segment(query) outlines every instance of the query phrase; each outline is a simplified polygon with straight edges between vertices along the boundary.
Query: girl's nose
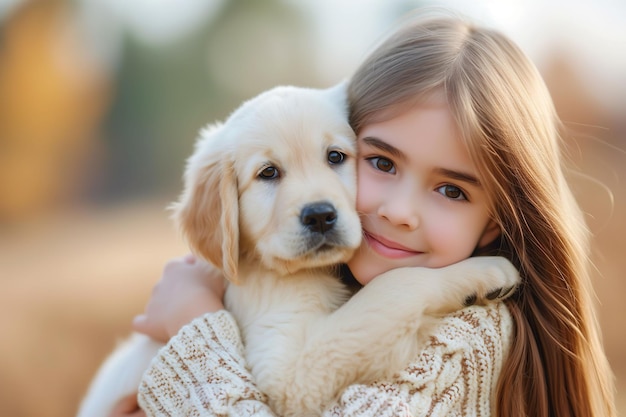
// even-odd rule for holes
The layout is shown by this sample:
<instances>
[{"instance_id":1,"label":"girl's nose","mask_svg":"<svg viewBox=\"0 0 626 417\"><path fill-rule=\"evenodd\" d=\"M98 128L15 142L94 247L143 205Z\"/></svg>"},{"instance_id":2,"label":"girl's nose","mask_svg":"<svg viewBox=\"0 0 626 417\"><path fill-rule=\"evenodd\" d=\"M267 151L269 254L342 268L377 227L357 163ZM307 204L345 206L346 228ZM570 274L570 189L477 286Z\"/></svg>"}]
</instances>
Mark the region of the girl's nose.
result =
<instances>
[{"instance_id":1,"label":"girl's nose","mask_svg":"<svg viewBox=\"0 0 626 417\"><path fill-rule=\"evenodd\" d=\"M391 223L395 226L405 227L409 230L416 230L420 224L420 218L418 210L418 205L416 199L408 193L394 193L395 195L389 195L385 202L379 206L378 215Z\"/></svg>"}]
</instances>

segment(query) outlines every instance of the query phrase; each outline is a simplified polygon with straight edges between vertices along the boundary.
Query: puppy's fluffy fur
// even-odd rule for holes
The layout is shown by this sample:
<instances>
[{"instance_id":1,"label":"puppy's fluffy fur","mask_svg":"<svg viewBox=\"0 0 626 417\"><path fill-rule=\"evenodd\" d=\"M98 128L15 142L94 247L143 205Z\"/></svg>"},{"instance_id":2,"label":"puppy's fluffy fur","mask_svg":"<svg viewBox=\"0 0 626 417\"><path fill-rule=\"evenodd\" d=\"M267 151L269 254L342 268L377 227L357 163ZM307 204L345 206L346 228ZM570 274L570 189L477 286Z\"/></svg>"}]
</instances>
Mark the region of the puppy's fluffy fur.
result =
<instances>
[{"instance_id":1,"label":"puppy's fluffy fur","mask_svg":"<svg viewBox=\"0 0 626 417\"><path fill-rule=\"evenodd\" d=\"M423 333L438 316L461 308L468 295L476 295L481 302L495 289L514 287L519 278L513 266L502 258L473 258L443 269L401 268L381 275L348 300L349 293L331 272L330 266L347 261L360 244L361 230L355 207L355 137L347 122L345 88L341 85L326 91L279 86L245 103L222 124L216 124L204 130L187 165L184 191L173 214L194 252L221 269L229 281L224 302L239 324L244 340L246 358L259 388L269 397L271 407L282 416L319 415L344 387L354 382L367 383L387 376L405 366L416 354ZM81 408L80 417L106 416L120 396L135 391L141 376L159 345L137 334L104 364ZM509 291L503 290L498 298L506 296Z\"/></svg>"}]
</instances>

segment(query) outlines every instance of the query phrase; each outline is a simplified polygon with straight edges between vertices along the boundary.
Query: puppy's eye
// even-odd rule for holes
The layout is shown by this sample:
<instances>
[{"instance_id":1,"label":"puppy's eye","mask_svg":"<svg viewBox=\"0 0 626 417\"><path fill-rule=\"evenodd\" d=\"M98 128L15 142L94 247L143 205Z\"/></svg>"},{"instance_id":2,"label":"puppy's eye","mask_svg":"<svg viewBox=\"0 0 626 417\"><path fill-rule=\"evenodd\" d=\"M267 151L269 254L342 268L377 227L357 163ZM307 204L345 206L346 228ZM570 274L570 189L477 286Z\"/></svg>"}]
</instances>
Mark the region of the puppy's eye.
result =
<instances>
[{"instance_id":1,"label":"puppy's eye","mask_svg":"<svg viewBox=\"0 0 626 417\"><path fill-rule=\"evenodd\" d=\"M345 160L346 156L345 154L335 150L328 152L328 160L331 165L337 164L341 164Z\"/></svg>"},{"instance_id":2,"label":"puppy's eye","mask_svg":"<svg viewBox=\"0 0 626 417\"><path fill-rule=\"evenodd\" d=\"M260 171L258 175L259 178L264 179L270 180L271 179L276 179L280 177L280 172L276 167L272 166L267 166Z\"/></svg>"}]
</instances>

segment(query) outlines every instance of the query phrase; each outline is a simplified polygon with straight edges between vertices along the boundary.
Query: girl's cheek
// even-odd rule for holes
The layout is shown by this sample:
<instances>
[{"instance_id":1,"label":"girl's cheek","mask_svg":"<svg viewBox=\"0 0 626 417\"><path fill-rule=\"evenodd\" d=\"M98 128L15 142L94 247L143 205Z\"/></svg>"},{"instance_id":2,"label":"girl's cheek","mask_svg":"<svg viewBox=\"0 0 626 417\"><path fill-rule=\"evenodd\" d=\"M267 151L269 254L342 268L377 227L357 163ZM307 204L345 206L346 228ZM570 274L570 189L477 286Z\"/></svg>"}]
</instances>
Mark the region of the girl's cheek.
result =
<instances>
[{"instance_id":1,"label":"girl's cheek","mask_svg":"<svg viewBox=\"0 0 626 417\"><path fill-rule=\"evenodd\" d=\"M357 186L357 199L356 204L357 210L362 211L367 210L369 205L371 204L371 200L375 192L374 187L372 183L369 179L367 174L361 170L358 175Z\"/></svg>"}]
</instances>

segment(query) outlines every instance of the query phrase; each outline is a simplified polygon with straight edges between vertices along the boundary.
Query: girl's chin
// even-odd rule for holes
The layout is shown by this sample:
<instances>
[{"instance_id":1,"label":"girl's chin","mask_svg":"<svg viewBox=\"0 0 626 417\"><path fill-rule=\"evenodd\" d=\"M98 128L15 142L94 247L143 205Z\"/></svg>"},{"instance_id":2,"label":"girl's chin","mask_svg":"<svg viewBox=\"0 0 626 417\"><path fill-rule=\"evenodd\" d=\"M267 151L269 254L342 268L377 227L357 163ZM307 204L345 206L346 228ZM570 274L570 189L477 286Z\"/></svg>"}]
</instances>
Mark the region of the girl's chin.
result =
<instances>
[{"instance_id":1,"label":"girl's chin","mask_svg":"<svg viewBox=\"0 0 626 417\"><path fill-rule=\"evenodd\" d=\"M387 271L395 268L400 265L382 265L380 261L376 262L368 262L363 259L354 259L347 264L355 278L361 285L365 285L375 278L377 276Z\"/></svg>"},{"instance_id":2,"label":"girl's chin","mask_svg":"<svg viewBox=\"0 0 626 417\"><path fill-rule=\"evenodd\" d=\"M356 281L363 286L367 285L370 282L378 275L366 275L360 274L357 276L356 274L355 277Z\"/></svg>"}]
</instances>

